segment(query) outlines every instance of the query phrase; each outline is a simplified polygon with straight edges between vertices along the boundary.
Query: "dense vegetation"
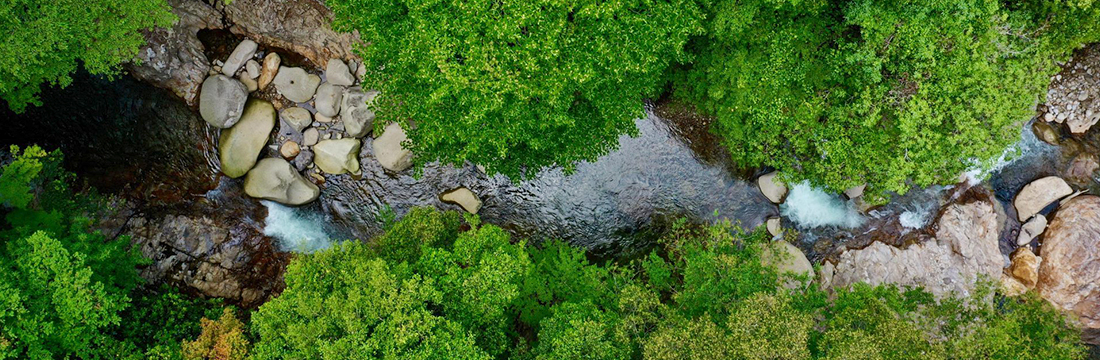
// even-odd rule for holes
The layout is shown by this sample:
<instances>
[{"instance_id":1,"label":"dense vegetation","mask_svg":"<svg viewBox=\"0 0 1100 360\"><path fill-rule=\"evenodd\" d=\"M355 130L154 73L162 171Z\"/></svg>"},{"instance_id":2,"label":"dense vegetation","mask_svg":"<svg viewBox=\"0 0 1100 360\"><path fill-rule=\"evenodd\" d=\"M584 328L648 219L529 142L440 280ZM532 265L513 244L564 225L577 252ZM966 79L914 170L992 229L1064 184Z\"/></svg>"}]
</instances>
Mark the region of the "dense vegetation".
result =
<instances>
[{"instance_id":1,"label":"dense vegetation","mask_svg":"<svg viewBox=\"0 0 1100 360\"><path fill-rule=\"evenodd\" d=\"M857 286L828 293L807 282L792 282L793 288L783 287L793 278L761 263L761 256L771 250L763 233L744 234L727 225L699 228L681 224L661 242L661 250L630 263L599 265L587 261L583 251L555 241L539 248L512 241L503 229L479 223L478 218L418 208L370 244L350 242L293 260L286 274L287 290L252 314L252 328L257 336L253 356L258 359L344 358L461 359L910 359L1074 359L1084 357L1078 333L1044 301L1032 295L1011 299L993 295L987 287L966 299L935 300L927 292L886 287Z\"/></svg>"},{"instance_id":2,"label":"dense vegetation","mask_svg":"<svg viewBox=\"0 0 1100 360\"><path fill-rule=\"evenodd\" d=\"M156 26L170 26L175 18L165 0L5 0L0 3L0 96L14 111L20 111L30 104L38 105L37 96L43 84L66 86L72 81L69 75L81 65L92 74L115 74L121 63L132 60L145 40L140 30Z\"/></svg>"}]
</instances>

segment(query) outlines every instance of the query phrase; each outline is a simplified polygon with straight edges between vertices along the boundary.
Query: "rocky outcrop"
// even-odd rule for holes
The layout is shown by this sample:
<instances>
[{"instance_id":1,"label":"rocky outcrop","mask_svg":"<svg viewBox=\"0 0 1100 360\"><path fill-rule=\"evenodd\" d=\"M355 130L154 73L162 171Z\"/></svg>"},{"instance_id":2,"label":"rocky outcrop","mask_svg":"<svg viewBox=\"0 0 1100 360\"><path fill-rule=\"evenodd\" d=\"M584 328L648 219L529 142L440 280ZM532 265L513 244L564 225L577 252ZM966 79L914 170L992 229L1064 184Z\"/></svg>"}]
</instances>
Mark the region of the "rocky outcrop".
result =
<instances>
[{"instance_id":1,"label":"rocky outcrop","mask_svg":"<svg viewBox=\"0 0 1100 360\"><path fill-rule=\"evenodd\" d=\"M273 83L279 93L289 100L299 103L303 103L311 100L316 92L321 80L319 76L307 72L303 69L298 67L281 67L273 79Z\"/></svg>"},{"instance_id":2,"label":"rocky outcrop","mask_svg":"<svg viewBox=\"0 0 1100 360\"><path fill-rule=\"evenodd\" d=\"M352 137L359 138L364 137L372 131L375 117L375 113L370 107L374 99L378 95L378 91L373 91L364 92L360 87L351 87L346 90L342 98L341 105L341 112L346 132Z\"/></svg>"},{"instance_id":3,"label":"rocky outcrop","mask_svg":"<svg viewBox=\"0 0 1100 360\"><path fill-rule=\"evenodd\" d=\"M218 74L207 78L203 83L199 103L199 112L203 119L212 126L219 128L227 128L232 126L241 118L248 95L248 90L244 84L227 76Z\"/></svg>"},{"instance_id":4,"label":"rocky outcrop","mask_svg":"<svg viewBox=\"0 0 1100 360\"><path fill-rule=\"evenodd\" d=\"M285 160L277 158L265 158L249 171L244 183L244 192L251 197L269 200L288 205L300 205L308 203L319 197L320 191L318 187L304 178Z\"/></svg>"},{"instance_id":5,"label":"rocky outcrop","mask_svg":"<svg viewBox=\"0 0 1100 360\"><path fill-rule=\"evenodd\" d=\"M333 14L321 0L234 0L223 8L226 19L233 25L228 29L233 33L251 38L263 44L288 50L303 56L319 67L326 65L329 59L356 59L352 49L358 38L355 33L338 33L331 28Z\"/></svg>"},{"instance_id":6,"label":"rocky outcrop","mask_svg":"<svg viewBox=\"0 0 1100 360\"><path fill-rule=\"evenodd\" d=\"M954 203L947 206L938 219L934 238L927 239L903 249L876 241L866 248L846 251L839 256L832 278L832 286L847 286L861 281L874 285L890 283L906 286L922 286L936 296L942 296L954 292L965 296L969 293L979 276L987 276L991 279L999 279L1003 265L1003 258L998 248L1000 224L992 203L987 197L967 203Z\"/></svg>"},{"instance_id":7,"label":"rocky outcrop","mask_svg":"<svg viewBox=\"0 0 1100 360\"><path fill-rule=\"evenodd\" d=\"M138 53L134 63L129 65L130 74L137 78L173 92L192 106L196 104L199 87L208 74L210 66L204 52L203 46L197 36L198 30L218 28L221 26L221 14L203 2L191 0L167 0L174 14L178 17L178 21L169 29L157 28L145 32L145 44Z\"/></svg>"},{"instance_id":8,"label":"rocky outcrop","mask_svg":"<svg viewBox=\"0 0 1100 360\"><path fill-rule=\"evenodd\" d=\"M381 135L373 141L372 146L374 155L384 169L396 172L402 171L408 168L412 165L412 155L411 151L403 147L402 142L406 141L407 137L403 128L397 123L390 123L386 127Z\"/></svg>"},{"instance_id":9,"label":"rocky outcrop","mask_svg":"<svg viewBox=\"0 0 1100 360\"><path fill-rule=\"evenodd\" d=\"M465 187L461 187L443 193L440 197L442 201L459 205L468 212L476 215L482 205L482 202L472 191Z\"/></svg>"},{"instance_id":10,"label":"rocky outcrop","mask_svg":"<svg viewBox=\"0 0 1100 360\"><path fill-rule=\"evenodd\" d=\"M777 172L772 172L761 176L757 179L757 183L760 190L771 202L778 204L783 202L788 192L788 188L776 178L778 174Z\"/></svg>"},{"instance_id":11,"label":"rocky outcrop","mask_svg":"<svg viewBox=\"0 0 1100 360\"><path fill-rule=\"evenodd\" d=\"M248 102L243 115L238 123L229 129L223 130L219 139L219 157L221 165L221 171L229 177L235 178L245 175L256 163L257 159L267 142L274 127L276 114L274 108L271 103L264 100L254 99Z\"/></svg>"},{"instance_id":12,"label":"rocky outcrop","mask_svg":"<svg viewBox=\"0 0 1100 360\"><path fill-rule=\"evenodd\" d=\"M1053 304L1058 308L1078 316L1082 326L1094 332L1100 332L1100 196L1083 195L1068 201L1057 210L1045 235L1041 250L1042 260L1039 270L1037 287L1041 296Z\"/></svg>"},{"instance_id":13,"label":"rocky outcrop","mask_svg":"<svg viewBox=\"0 0 1100 360\"><path fill-rule=\"evenodd\" d=\"M360 170L360 166L358 158L361 142L357 139L339 139L335 140L326 140L318 142L313 148L315 158L314 162L319 169L330 174L358 173Z\"/></svg>"},{"instance_id":14,"label":"rocky outcrop","mask_svg":"<svg viewBox=\"0 0 1100 360\"><path fill-rule=\"evenodd\" d=\"M1014 202L1019 221L1026 221L1032 216L1040 212L1044 208L1060 199L1073 193L1072 189L1065 181L1058 177L1054 176L1048 176L1034 181L1023 187L1016 196Z\"/></svg>"}]
</instances>

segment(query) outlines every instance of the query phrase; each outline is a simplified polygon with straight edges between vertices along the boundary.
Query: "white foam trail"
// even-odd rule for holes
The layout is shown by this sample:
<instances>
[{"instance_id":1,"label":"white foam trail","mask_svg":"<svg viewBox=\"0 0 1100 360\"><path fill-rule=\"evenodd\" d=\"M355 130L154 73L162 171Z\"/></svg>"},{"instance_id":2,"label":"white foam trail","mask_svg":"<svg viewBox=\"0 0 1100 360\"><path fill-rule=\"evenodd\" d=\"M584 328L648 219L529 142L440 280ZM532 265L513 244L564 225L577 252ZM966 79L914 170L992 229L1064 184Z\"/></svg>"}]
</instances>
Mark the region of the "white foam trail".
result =
<instances>
[{"instance_id":1,"label":"white foam trail","mask_svg":"<svg viewBox=\"0 0 1100 360\"><path fill-rule=\"evenodd\" d=\"M324 220L320 215L308 213L273 202L264 200L260 202L268 209L268 214L265 220L264 234L276 238L279 242L280 248L284 251L289 251L305 253L309 253L327 248L331 245L330 237L324 230Z\"/></svg>"},{"instance_id":2,"label":"white foam trail","mask_svg":"<svg viewBox=\"0 0 1100 360\"><path fill-rule=\"evenodd\" d=\"M860 226L864 223L865 219L852 202L843 200L839 195L826 193L825 191L810 186L808 182L796 184L791 188L785 202L781 207L781 213L802 228L813 228L827 226L837 226L847 228L855 228Z\"/></svg>"},{"instance_id":3,"label":"white foam trail","mask_svg":"<svg viewBox=\"0 0 1100 360\"><path fill-rule=\"evenodd\" d=\"M906 211L899 215L899 223L904 227L910 229L916 229L923 228L927 223L931 213L925 209L914 211Z\"/></svg>"},{"instance_id":4,"label":"white foam trail","mask_svg":"<svg viewBox=\"0 0 1100 360\"><path fill-rule=\"evenodd\" d=\"M1032 130L1031 122L1027 122L1021 129L1020 139L1016 142L1003 150L1001 154L997 158L988 160L983 162L976 159L970 159L972 166L965 173L969 186L974 186L989 178L990 175L998 172L1006 166L1013 163L1018 160L1033 155L1040 155L1056 148L1044 142L1037 138Z\"/></svg>"}]
</instances>

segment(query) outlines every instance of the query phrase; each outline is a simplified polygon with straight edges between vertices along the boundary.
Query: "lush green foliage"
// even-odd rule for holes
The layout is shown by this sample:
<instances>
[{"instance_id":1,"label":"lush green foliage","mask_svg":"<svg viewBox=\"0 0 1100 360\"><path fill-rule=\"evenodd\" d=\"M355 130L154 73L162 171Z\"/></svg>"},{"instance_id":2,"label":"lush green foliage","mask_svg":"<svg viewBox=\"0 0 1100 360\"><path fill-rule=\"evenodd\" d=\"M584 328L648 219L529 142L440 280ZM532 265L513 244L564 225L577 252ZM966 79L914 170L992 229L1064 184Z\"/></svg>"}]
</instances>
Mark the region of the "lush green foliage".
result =
<instances>
[{"instance_id":1,"label":"lush green foliage","mask_svg":"<svg viewBox=\"0 0 1100 360\"><path fill-rule=\"evenodd\" d=\"M383 119L401 122L406 129L418 164L439 161L461 165L465 160L485 166L489 172L513 176L532 175L542 167L559 165L568 169L580 160L593 160L616 146L621 134L637 132L632 121L643 114L643 97L658 95L668 65L689 59L682 50L689 37L701 31L701 12L692 0L522 1L331 0L326 2L334 10L339 28L357 30L370 44L359 49L367 70L364 86L382 91L376 101Z\"/></svg>"},{"instance_id":2,"label":"lush green foliage","mask_svg":"<svg viewBox=\"0 0 1100 360\"><path fill-rule=\"evenodd\" d=\"M252 327L258 336L254 355L261 359L306 358L338 359L356 355L361 358L554 359L935 359L966 358L1011 359L1080 359L1084 355L1078 332L1044 301L1032 295L1012 299L995 296L985 287L970 298L936 300L924 291L860 285L829 293L788 274L781 274L762 263L763 256L775 256L763 233L744 234L727 225L696 227L680 224L662 242L661 251L627 264L590 264L583 251L555 241L538 249L511 242L505 232L470 215L462 225L451 216L420 208L397 223L392 232L367 244L354 242L294 259L286 275L287 290L263 306L252 316ZM384 258L376 249L400 249L397 260ZM397 239L397 232L418 238Z\"/></svg>"},{"instance_id":3,"label":"lush green foliage","mask_svg":"<svg viewBox=\"0 0 1100 360\"><path fill-rule=\"evenodd\" d=\"M0 265L0 359L13 358L43 359L72 357L83 358L179 358L179 340L198 335L198 321L216 302L189 299L167 288L154 291L142 288L136 269L145 259L130 249L127 239L108 239L93 228L89 217L105 207L104 201L94 194L74 194L69 185L73 176L60 168L61 156L60 152L48 153L35 146L22 151L14 146L10 152L13 158L0 172Z\"/></svg>"},{"instance_id":4,"label":"lush green foliage","mask_svg":"<svg viewBox=\"0 0 1100 360\"><path fill-rule=\"evenodd\" d=\"M11 109L19 112L29 104L38 104L37 97L42 84L66 86L71 82L70 74L81 64L92 74L112 74L117 72L120 63L131 60L145 41L140 31L155 26L170 26L175 18L165 0L6 0L0 3L0 92L0 98L6 101Z\"/></svg>"},{"instance_id":5,"label":"lush green foliage","mask_svg":"<svg viewBox=\"0 0 1100 360\"><path fill-rule=\"evenodd\" d=\"M708 1L708 34L691 45L696 61L677 80L678 95L717 117L716 130L723 137L735 160L745 165L769 165L780 169L790 181L809 181L838 191L867 182L876 201L886 192L904 193L912 186L954 182L964 170L1000 155L1003 149L1017 138L1020 124L1032 116L1034 105L1043 98L1050 77L1060 69L1053 62L1066 58L1077 45L1100 38L1100 12L1097 8L1068 5L1060 1L937 0L933 1L883 0L828 1L824 0L744 1Z\"/></svg>"}]
</instances>

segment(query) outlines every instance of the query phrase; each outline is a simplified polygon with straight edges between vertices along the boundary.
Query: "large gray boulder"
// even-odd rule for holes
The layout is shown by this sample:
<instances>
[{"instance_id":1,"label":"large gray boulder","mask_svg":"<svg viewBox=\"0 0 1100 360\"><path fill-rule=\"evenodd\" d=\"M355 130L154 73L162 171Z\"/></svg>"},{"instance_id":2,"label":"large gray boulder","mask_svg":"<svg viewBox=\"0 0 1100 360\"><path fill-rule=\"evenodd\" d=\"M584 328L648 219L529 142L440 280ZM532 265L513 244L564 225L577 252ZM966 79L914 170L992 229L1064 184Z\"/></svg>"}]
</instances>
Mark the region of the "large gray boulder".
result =
<instances>
[{"instance_id":1,"label":"large gray boulder","mask_svg":"<svg viewBox=\"0 0 1100 360\"><path fill-rule=\"evenodd\" d=\"M407 140L406 134L399 124L395 123L391 123L386 126L383 133L374 140L372 144L373 151L376 158L385 169L396 172L402 171L408 168L412 165L412 152L402 146L402 142Z\"/></svg>"},{"instance_id":2,"label":"large gray boulder","mask_svg":"<svg viewBox=\"0 0 1100 360\"><path fill-rule=\"evenodd\" d=\"M248 91L244 84L232 78L220 74L208 77L202 84L199 102L199 109L201 117L209 124L218 128L227 128L233 126L241 117L245 104L248 99Z\"/></svg>"},{"instance_id":3,"label":"large gray boulder","mask_svg":"<svg viewBox=\"0 0 1100 360\"><path fill-rule=\"evenodd\" d=\"M359 138L367 135L372 131L375 114L371 108L373 101L380 92L372 90L365 92L360 88L357 87L347 88L342 98L341 107L341 112L345 130L349 136Z\"/></svg>"},{"instance_id":4,"label":"large gray boulder","mask_svg":"<svg viewBox=\"0 0 1100 360\"><path fill-rule=\"evenodd\" d=\"M265 158L249 171L244 182L244 189L246 194L252 197L269 200L288 205L300 205L308 203L318 198L320 191L318 187L300 175L288 161L278 158Z\"/></svg>"},{"instance_id":5,"label":"large gray boulder","mask_svg":"<svg viewBox=\"0 0 1100 360\"><path fill-rule=\"evenodd\" d=\"M797 276L807 276L811 278L814 276L813 266L803 252L793 245L785 241L769 242L767 250L762 253L761 260L763 264L773 266L782 274L791 274Z\"/></svg>"},{"instance_id":6,"label":"large gray boulder","mask_svg":"<svg viewBox=\"0 0 1100 360\"><path fill-rule=\"evenodd\" d=\"M223 74L230 76L234 76L239 69L249 60L254 56L258 46L253 40L246 39L239 43L238 45L230 55L222 67Z\"/></svg>"},{"instance_id":7,"label":"large gray boulder","mask_svg":"<svg viewBox=\"0 0 1100 360\"><path fill-rule=\"evenodd\" d=\"M1072 188L1062 179L1056 176L1050 176L1038 179L1024 186L1014 199L1014 204L1016 208L1019 221L1025 221L1049 205L1060 199L1073 193Z\"/></svg>"},{"instance_id":8,"label":"large gray boulder","mask_svg":"<svg viewBox=\"0 0 1100 360\"><path fill-rule=\"evenodd\" d=\"M319 142L313 146L314 157L314 162L318 168L327 173L331 174L358 173L360 170L360 165L358 157L361 145L360 139L342 139L324 140Z\"/></svg>"},{"instance_id":9,"label":"large gray boulder","mask_svg":"<svg viewBox=\"0 0 1100 360\"><path fill-rule=\"evenodd\" d=\"M312 99L321 81L320 77L316 75L310 74L301 68L297 67L280 67L279 72L274 76L273 82L278 92L292 102L303 103Z\"/></svg>"},{"instance_id":10,"label":"large gray boulder","mask_svg":"<svg viewBox=\"0 0 1100 360\"><path fill-rule=\"evenodd\" d=\"M465 187L461 187L442 193L440 199L445 202L456 204L460 206L469 213L476 214L482 205L482 202L472 191Z\"/></svg>"},{"instance_id":11,"label":"large gray boulder","mask_svg":"<svg viewBox=\"0 0 1100 360\"><path fill-rule=\"evenodd\" d=\"M1100 340L1096 335L1100 332L1100 196L1084 195L1069 200L1057 210L1044 237L1041 249L1042 262L1039 267L1037 287L1040 295L1061 310L1075 314L1087 333L1092 333L1094 340Z\"/></svg>"},{"instance_id":12,"label":"large gray boulder","mask_svg":"<svg viewBox=\"0 0 1100 360\"><path fill-rule=\"evenodd\" d=\"M318 113L328 117L334 117L339 114L344 90L343 86L338 86L327 82L320 85L317 90L316 95L315 107Z\"/></svg>"},{"instance_id":13,"label":"large gray boulder","mask_svg":"<svg viewBox=\"0 0 1100 360\"><path fill-rule=\"evenodd\" d=\"M772 172L761 176L757 179L758 187L762 193L766 197L772 202L778 204L783 202L787 194L788 190L785 184L780 181L776 178L778 174L777 172Z\"/></svg>"},{"instance_id":14,"label":"large gray boulder","mask_svg":"<svg viewBox=\"0 0 1100 360\"><path fill-rule=\"evenodd\" d=\"M223 130L219 139L219 154L222 172L230 177L235 178L245 175L255 164L260 153L266 144L275 125L276 113L271 103L265 100L252 99L247 104L239 122L231 128Z\"/></svg>"},{"instance_id":15,"label":"large gray boulder","mask_svg":"<svg viewBox=\"0 0 1100 360\"><path fill-rule=\"evenodd\" d=\"M352 74L348 65L341 60L333 58L329 60L326 66L325 74L328 81L335 85L346 86L352 86L355 79Z\"/></svg>"}]
</instances>

